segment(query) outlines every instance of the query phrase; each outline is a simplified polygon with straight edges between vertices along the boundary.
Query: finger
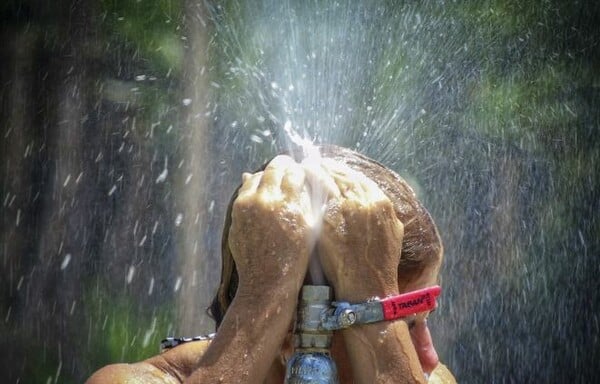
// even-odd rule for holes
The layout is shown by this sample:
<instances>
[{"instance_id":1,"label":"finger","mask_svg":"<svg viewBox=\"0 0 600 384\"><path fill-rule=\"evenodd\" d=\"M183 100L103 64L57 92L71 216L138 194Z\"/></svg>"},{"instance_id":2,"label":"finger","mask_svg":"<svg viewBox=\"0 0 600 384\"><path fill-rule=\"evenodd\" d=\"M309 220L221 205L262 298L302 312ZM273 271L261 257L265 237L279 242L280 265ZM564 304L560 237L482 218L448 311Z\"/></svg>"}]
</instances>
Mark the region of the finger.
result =
<instances>
[{"instance_id":1,"label":"finger","mask_svg":"<svg viewBox=\"0 0 600 384\"><path fill-rule=\"evenodd\" d=\"M244 173L242 177L243 181L242 185L238 191L238 198L256 193L256 191L263 174L263 172L258 172L254 174Z\"/></svg>"},{"instance_id":2,"label":"finger","mask_svg":"<svg viewBox=\"0 0 600 384\"><path fill-rule=\"evenodd\" d=\"M257 193L262 194L272 194L275 190L279 191L282 179L285 173L283 169L270 168L272 169L265 170L257 187Z\"/></svg>"},{"instance_id":3,"label":"finger","mask_svg":"<svg viewBox=\"0 0 600 384\"><path fill-rule=\"evenodd\" d=\"M298 163L294 163L284 170L284 174L281 183L281 191L286 197L288 199L296 197L299 195L305 186L306 175L304 170Z\"/></svg>"},{"instance_id":4,"label":"finger","mask_svg":"<svg viewBox=\"0 0 600 384\"><path fill-rule=\"evenodd\" d=\"M264 171L264 173L257 188L257 193L271 193L275 190L280 190L282 180L285 174L285 171L295 163L291 157L283 155L279 155L274 158L267 166Z\"/></svg>"},{"instance_id":5,"label":"finger","mask_svg":"<svg viewBox=\"0 0 600 384\"><path fill-rule=\"evenodd\" d=\"M306 183L306 174L304 169L299 163L293 163L285 171L281 184L281 189L285 200L299 208L305 221L310 227L314 227L315 223L315 213L313 210L311 195L309 193L309 189Z\"/></svg>"},{"instance_id":6,"label":"finger","mask_svg":"<svg viewBox=\"0 0 600 384\"><path fill-rule=\"evenodd\" d=\"M293 165L293 164L297 164L295 160L289 156L287 155L278 155L273 158L265 168L265 172L266 170L275 169L282 169L287 168Z\"/></svg>"},{"instance_id":7,"label":"finger","mask_svg":"<svg viewBox=\"0 0 600 384\"><path fill-rule=\"evenodd\" d=\"M382 190L371 178L365 177L360 182L363 195L363 200L367 203L374 203L389 200L385 194Z\"/></svg>"},{"instance_id":8,"label":"finger","mask_svg":"<svg viewBox=\"0 0 600 384\"><path fill-rule=\"evenodd\" d=\"M343 163L331 162L328 165L330 168L334 178L342 191L342 195L348 199L356 200L366 205L369 205L375 202L387 200L387 197L375 181L365 175L361 172L353 169Z\"/></svg>"},{"instance_id":9,"label":"finger","mask_svg":"<svg viewBox=\"0 0 600 384\"><path fill-rule=\"evenodd\" d=\"M306 179L311 191L311 194L316 196L323 203L325 203L329 197L337 198L340 196L341 192L334 179L323 166L321 161L311 161L306 159L302 161L302 166L306 174Z\"/></svg>"},{"instance_id":10,"label":"finger","mask_svg":"<svg viewBox=\"0 0 600 384\"><path fill-rule=\"evenodd\" d=\"M362 201L364 198L365 192L361 182L366 176L359 172L354 170L345 164L328 159L324 159L324 167L332 177L340 192L342 198L350 200Z\"/></svg>"},{"instance_id":11,"label":"finger","mask_svg":"<svg viewBox=\"0 0 600 384\"><path fill-rule=\"evenodd\" d=\"M242 183L244 183L249 179L251 178L252 174L247 172L244 172L242 175Z\"/></svg>"}]
</instances>

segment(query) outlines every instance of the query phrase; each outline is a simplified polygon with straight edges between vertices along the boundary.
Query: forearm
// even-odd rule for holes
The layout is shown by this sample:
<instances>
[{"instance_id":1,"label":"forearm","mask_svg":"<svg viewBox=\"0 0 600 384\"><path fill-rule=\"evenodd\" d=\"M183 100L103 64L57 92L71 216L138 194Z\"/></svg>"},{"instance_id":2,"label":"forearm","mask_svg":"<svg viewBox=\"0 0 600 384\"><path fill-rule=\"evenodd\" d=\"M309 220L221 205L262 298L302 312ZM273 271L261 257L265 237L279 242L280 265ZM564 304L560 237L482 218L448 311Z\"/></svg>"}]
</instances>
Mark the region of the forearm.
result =
<instances>
[{"instance_id":1,"label":"forearm","mask_svg":"<svg viewBox=\"0 0 600 384\"><path fill-rule=\"evenodd\" d=\"M352 327L343 331L347 352L352 365L355 382L360 383L425 383L424 376L416 352L412 343L407 324L403 321L393 321Z\"/></svg>"},{"instance_id":2,"label":"forearm","mask_svg":"<svg viewBox=\"0 0 600 384\"><path fill-rule=\"evenodd\" d=\"M254 383L262 382L270 367L280 350L281 344L287 333L292 320L297 301L297 296L292 297L288 294L291 290L278 287L271 290L265 289L270 295L261 294L262 296L238 294L226 314L215 338L206 352L198 362L198 367L185 383L247 382Z\"/></svg>"},{"instance_id":3,"label":"forearm","mask_svg":"<svg viewBox=\"0 0 600 384\"><path fill-rule=\"evenodd\" d=\"M355 382L360 384L375 383L425 383L424 375L406 323L400 319L395 321L384 321L376 323L354 326L342 331ZM336 286L336 299L353 303L366 302L369 298L378 297L382 298L397 295L397 282L378 277L369 278L369 284L364 284L345 287L338 282Z\"/></svg>"}]
</instances>

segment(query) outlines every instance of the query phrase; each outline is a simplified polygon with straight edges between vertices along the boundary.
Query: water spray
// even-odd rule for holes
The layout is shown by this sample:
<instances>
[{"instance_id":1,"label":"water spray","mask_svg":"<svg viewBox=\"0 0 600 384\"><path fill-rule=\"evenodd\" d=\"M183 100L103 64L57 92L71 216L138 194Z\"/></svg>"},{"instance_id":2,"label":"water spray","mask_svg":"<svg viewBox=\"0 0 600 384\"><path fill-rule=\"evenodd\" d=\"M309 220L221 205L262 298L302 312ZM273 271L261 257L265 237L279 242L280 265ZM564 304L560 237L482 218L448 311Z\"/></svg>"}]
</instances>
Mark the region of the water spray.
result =
<instances>
[{"instance_id":1,"label":"water spray","mask_svg":"<svg viewBox=\"0 0 600 384\"><path fill-rule=\"evenodd\" d=\"M305 131L303 137L294 127L291 121L287 120L282 128L287 138L290 153L295 153L294 159L305 166L307 165L315 169L320 168L322 159L319 149L308 137ZM318 237L320 233L327 200L327 189L319 182L310 183L310 199L312 207L312 223L311 223L314 239ZM308 272L313 282L317 284L325 284L325 277L316 252L313 252L310 257ZM302 150L299 154L297 149Z\"/></svg>"},{"instance_id":2,"label":"water spray","mask_svg":"<svg viewBox=\"0 0 600 384\"><path fill-rule=\"evenodd\" d=\"M371 300L365 303L355 304L344 302L332 302L332 289L325 285L305 285L302 289L298 309L295 339L295 352L286 366L285 384L338 384L337 367L330 354L333 331L343 329L356 324L362 324L406 318L436 307L435 299L440 293L440 287L436 286L380 300ZM290 144L302 149L302 156L296 159L309 169L320 169L322 160L318 147L311 141L303 137L292 127L292 123L288 120L283 127ZM312 207L311 223L315 240L320 232L328 193L324 185L319 182L310 183L310 195ZM321 284L325 283L325 277L317 255L314 251L310 256L309 273L314 283Z\"/></svg>"}]
</instances>

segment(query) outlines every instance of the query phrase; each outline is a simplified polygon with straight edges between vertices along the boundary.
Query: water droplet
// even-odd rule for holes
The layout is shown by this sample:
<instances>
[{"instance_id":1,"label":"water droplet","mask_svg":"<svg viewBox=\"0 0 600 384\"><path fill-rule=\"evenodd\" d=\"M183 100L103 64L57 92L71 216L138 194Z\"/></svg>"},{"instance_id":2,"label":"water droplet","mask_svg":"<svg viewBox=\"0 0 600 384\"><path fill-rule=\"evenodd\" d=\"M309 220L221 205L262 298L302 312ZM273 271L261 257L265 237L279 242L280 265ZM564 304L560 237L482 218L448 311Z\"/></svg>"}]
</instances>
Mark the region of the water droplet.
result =
<instances>
[{"instance_id":1,"label":"water droplet","mask_svg":"<svg viewBox=\"0 0 600 384\"><path fill-rule=\"evenodd\" d=\"M155 281L154 277L152 277L150 281L149 287L148 290L148 294L149 296L152 295L154 287Z\"/></svg>"},{"instance_id":2,"label":"water droplet","mask_svg":"<svg viewBox=\"0 0 600 384\"><path fill-rule=\"evenodd\" d=\"M156 179L155 182L156 184L161 183L165 181L168 175L168 170L169 169L165 168L163 170Z\"/></svg>"},{"instance_id":3,"label":"water droplet","mask_svg":"<svg viewBox=\"0 0 600 384\"><path fill-rule=\"evenodd\" d=\"M174 292L176 292L180 289L182 282L182 278L179 276L178 276L175 283L174 288Z\"/></svg>"},{"instance_id":4,"label":"water droplet","mask_svg":"<svg viewBox=\"0 0 600 384\"><path fill-rule=\"evenodd\" d=\"M64 257L60 267L61 271L62 270L66 269L69 264L71 260L71 254L69 253L67 253Z\"/></svg>"},{"instance_id":5,"label":"water droplet","mask_svg":"<svg viewBox=\"0 0 600 384\"><path fill-rule=\"evenodd\" d=\"M16 290L19 291L22 285L24 280L24 276L21 276L19 280L17 285Z\"/></svg>"},{"instance_id":6,"label":"water droplet","mask_svg":"<svg viewBox=\"0 0 600 384\"><path fill-rule=\"evenodd\" d=\"M175 224L178 228L181 224L183 219L183 215L182 213L178 213L175 219Z\"/></svg>"},{"instance_id":7,"label":"water droplet","mask_svg":"<svg viewBox=\"0 0 600 384\"><path fill-rule=\"evenodd\" d=\"M65 179L63 183L63 187L66 187L68 185L71 178L71 174L68 174Z\"/></svg>"},{"instance_id":8,"label":"water droplet","mask_svg":"<svg viewBox=\"0 0 600 384\"><path fill-rule=\"evenodd\" d=\"M134 276L135 271L135 267L133 265L129 267L128 273L126 279L127 284L129 284L131 283Z\"/></svg>"},{"instance_id":9,"label":"water droplet","mask_svg":"<svg viewBox=\"0 0 600 384\"><path fill-rule=\"evenodd\" d=\"M153 319L152 324L150 328L146 330L143 341L142 343L143 347L147 347L149 344L152 336L155 332L156 328L156 324L157 320L156 317L153 317Z\"/></svg>"},{"instance_id":10,"label":"water droplet","mask_svg":"<svg viewBox=\"0 0 600 384\"><path fill-rule=\"evenodd\" d=\"M5 322L7 323L9 321L11 312L12 310L12 306L9 306L7 313L5 317Z\"/></svg>"}]
</instances>

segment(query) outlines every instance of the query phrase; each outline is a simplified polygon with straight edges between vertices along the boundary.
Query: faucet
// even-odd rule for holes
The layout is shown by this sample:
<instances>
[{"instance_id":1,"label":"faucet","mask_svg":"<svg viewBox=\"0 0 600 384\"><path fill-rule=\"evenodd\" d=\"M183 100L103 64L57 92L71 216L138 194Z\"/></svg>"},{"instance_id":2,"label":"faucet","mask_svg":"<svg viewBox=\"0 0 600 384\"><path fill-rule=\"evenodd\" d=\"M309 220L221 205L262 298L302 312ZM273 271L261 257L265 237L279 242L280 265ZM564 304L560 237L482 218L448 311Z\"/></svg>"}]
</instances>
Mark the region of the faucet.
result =
<instances>
[{"instance_id":1,"label":"faucet","mask_svg":"<svg viewBox=\"0 0 600 384\"><path fill-rule=\"evenodd\" d=\"M298 306L298 313L295 336L295 350L293 356L287 363L285 379L285 384L338 384L337 368L329 353L333 331L322 327L322 316L331 306L332 295L330 286L316 285L306 285L302 287L300 302Z\"/></svg>"}]
</instances>

